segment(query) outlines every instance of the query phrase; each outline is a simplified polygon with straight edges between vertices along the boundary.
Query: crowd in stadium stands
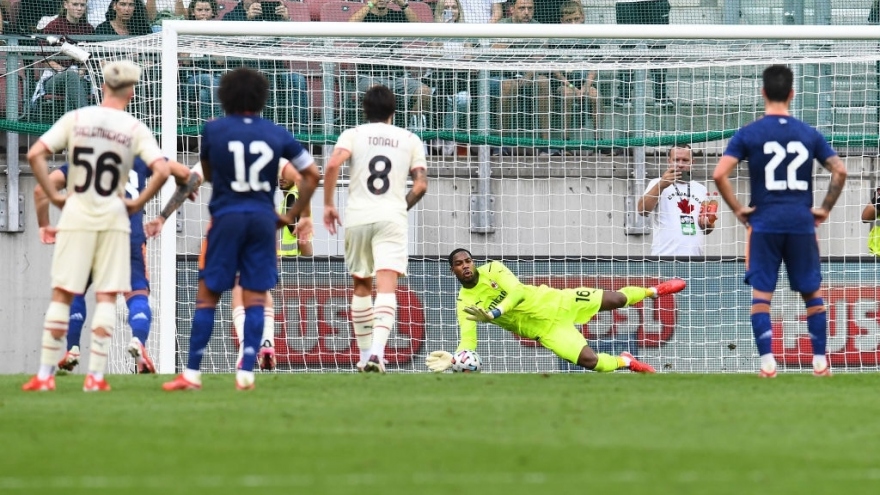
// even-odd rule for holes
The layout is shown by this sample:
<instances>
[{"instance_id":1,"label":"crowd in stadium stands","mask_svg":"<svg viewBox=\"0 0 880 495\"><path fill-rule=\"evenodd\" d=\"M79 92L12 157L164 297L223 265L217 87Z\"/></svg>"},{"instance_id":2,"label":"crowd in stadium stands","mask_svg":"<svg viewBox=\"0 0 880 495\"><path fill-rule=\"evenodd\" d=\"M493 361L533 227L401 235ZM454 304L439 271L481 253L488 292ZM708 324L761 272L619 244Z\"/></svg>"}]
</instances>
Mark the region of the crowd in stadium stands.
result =
<instances>
[{"instance_id":1,"label":"crowd in stadium stands","mask_svg":"<svg viewBox=\"0 0 880 495\"><path fill-rule=\"evenodd\" d=\"M300 2L277 0L65 0L0 0L0 18L5 33L74 35L137 36L160 30L162 19L257 21L320 20L360 22L520 23L585 23L586 16L580 0L431 0L432 4L414 0L368 0L356 6L332 0L304 0ZM490 73L489 90L498 121L491 124L502 129L523 129L540 139L550 138L551 115L561 114L559 126L565 139L576 140L588 121L596 138L601 130L601 101L594 71L557 72L550 74L501 71ZM467 71L436 70L420 71L385 65L359 64L356 86L359 95L374 84L386 84L399 96L408 129L417 131L435 127L454 132L467 128L477 84ZM267 116L279 122L292 122L296 131L304 131L310 119L307 77L282 61L241 60L242 64L261 70L269 76L273 95L266 108ZM183 113L203 121L221 115L216 93L222 68L234 66L236 62L192 54L182 59L182 100L194 103ZM48 63L39 75L38 94L55 92L66 110L89 103L91 85L80 66L59 59ZM615 0L615 22L619 24L669 24L670 5L668 0ZM674 106L666 91L666 70L650 70L655 106L662 108ZM620 70L613 104L629 108L633 89L633 71ZM445 58L465 58L468 47L463 42L447 41L442 43ZM530 149L496 148L494 154L538 153L555 155L562 152L551 148ZM880 24L880 0L874 0L867 22ZM437 146L451 153L454 147L449 140ZM584 122L583 126L572 125L574 119Z\"/></svg>"}]
</instances>

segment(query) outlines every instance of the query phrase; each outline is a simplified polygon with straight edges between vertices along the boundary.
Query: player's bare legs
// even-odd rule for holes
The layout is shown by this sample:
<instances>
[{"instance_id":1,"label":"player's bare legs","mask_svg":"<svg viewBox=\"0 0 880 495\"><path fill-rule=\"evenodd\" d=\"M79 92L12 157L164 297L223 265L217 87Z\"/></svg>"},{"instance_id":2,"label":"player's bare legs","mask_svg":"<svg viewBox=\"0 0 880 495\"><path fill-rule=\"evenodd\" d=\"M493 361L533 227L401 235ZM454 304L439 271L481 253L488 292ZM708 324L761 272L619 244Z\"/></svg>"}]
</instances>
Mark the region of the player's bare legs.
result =
<instances>
[{"instance_id":1,"label":"player's bare legs","mask_svg":"<svg viewBox=\"0 0 880 495\"><path fill-rule=\"evenodd\" d=\"M128 322L133 335L127 349L129 353L135 360L138 373L156 373L155 366L146 349L146 344L152 320L152 314L149 302L149 289L139 289L125 293L126 303L128 310Z\"/></svg>"},{"instance_id":2,"label":"player's bare legs","mask_svg":"<svg viewBox=\"0 0 880 495\"><path fill-rule=\"evenodd\" d=\"M73 294L59 288L53 288L51 301L45 316L41 350L40 367L37 374L21 387L23 391L50 391L55 389L55 381L54 377L59 356L66 347L66 337L68 329L70 314L70 305L73 299Z\"/></svg>"},{"instance_id":3,"label":"player's bare legs","mask_svg":"<svg viewBox=\"0 0 880 495\"><path fill-rule=\"evenodd\" d=\"M264 324L258 359L259 369L264 370L274 370L276 366L276 361L274 345L275 323L274 301L271 292L267 292L265 297L264 316ZM243 300L243 289L237 284L232 290L233 326L239 345L239 352L236 361L236 369L240 368L244 351L243 338L244 334L245 308Z\"/></svg>"},{"instance_id":4,"label":"player's bare legs","mask_svg":"<svg viewBox=\"0 0 880 495\"><path fill-rule=\"evenodd\" d=\"M96 297L96 307L92 321L92 328L88 372L82 389L87 392L100 391L109 391L110 387L104 379L111 341L116 319L116 306L117 292L97 292Z\"/></svg>"}]
</instances>

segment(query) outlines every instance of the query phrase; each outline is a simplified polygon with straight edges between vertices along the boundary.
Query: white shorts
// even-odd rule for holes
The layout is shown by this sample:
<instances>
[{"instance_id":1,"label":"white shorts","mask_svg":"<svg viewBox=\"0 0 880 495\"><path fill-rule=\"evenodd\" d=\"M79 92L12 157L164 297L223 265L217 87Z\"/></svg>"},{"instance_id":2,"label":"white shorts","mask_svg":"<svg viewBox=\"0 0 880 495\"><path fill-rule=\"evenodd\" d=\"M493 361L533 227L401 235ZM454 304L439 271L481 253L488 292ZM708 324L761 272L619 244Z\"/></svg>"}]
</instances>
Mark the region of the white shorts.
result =
<instances>
[{"instance_id":1,"label":"white shorts","mask_svg":"<svg viewBox=\"0 0 880 495\"><path fill-rule=\"evenodd\" d=\"M376 223L346 227L345 232L345 258L347 269L352 276L360 278L374 277L377 270L392 270L402 275L406 275L408 260L408 250L407 227L393 222L376 222Z\"/></svg>"},{"instance_id":2,"label":"white shorts","mask_svg":"<svg viewBox=\"0 0 880 495\"><path fill-rule=\"evenodd\" d=\"M52 265L52 287L62 289L75 294L84 294L91 274L91 287L98 293L126 292L131 290L130 234L122 231L58 231Z\"/></svg>"}]
</instances>

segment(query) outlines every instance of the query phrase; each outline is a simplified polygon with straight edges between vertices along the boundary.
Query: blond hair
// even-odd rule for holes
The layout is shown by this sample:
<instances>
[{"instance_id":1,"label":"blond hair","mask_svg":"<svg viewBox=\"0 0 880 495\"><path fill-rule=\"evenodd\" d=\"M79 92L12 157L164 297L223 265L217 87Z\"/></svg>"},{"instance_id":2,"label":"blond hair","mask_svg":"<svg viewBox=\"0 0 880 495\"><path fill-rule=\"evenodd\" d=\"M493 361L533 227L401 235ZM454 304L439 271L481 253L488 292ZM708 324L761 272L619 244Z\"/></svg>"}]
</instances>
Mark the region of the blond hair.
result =
<instances>
[{"instance_id":1,"label":"blond hair","mask_svg":"<svg viewBox=\"0 0 880 495\"><path fill-rule=\"evenodd\" d=\"M445 9L445 0L437 0L434 10L434 21L440 23L444 22L443 18L443 14ZM454 0L458 8L458 19L452 22L461 23L466 22L464 18L464 11L461 4L460 0Z\"/></svg>"}]
</instances>

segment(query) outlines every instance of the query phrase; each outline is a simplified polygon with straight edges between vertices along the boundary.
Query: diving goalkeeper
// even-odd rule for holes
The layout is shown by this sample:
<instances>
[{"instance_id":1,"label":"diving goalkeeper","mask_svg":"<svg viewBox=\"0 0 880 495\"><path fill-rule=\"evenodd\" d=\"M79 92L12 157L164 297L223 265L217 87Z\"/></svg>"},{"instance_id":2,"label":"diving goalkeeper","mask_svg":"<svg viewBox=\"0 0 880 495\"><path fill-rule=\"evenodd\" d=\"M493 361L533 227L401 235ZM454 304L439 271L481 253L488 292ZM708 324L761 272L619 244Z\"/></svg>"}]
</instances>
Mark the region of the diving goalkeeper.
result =
<instances>
[{"instance_id":1,"label":"diving goalkeeper","mask_svg":"<svg viewBox=\"0 0 880 495\"><path fill-rule=\"evenodd\" d=\"M648 297L654 298L679 292L686 287L685 280L671 279L651 288L629 286L613 291L582 287L574 289L554 289L544 285L536 286L523 284L502 262L492 261L477 268L468 249L457 248L449 256L450 269L462 285L457 300L457 311L460 329L460 342L456 351L475 350L477 342L476 322L493 323L519 336L535 340L561 358L590 370L605 372L626 368L634 372L655 373L654 367L637 360L628 351L615 356L603 353L598 354L591 349L582 334L575 326L586 323L598 312L634 305ZM431 352L425 363L432 371L441 372L451 367L453 355L443 350Z\"/></svg>"}]
</instances>

